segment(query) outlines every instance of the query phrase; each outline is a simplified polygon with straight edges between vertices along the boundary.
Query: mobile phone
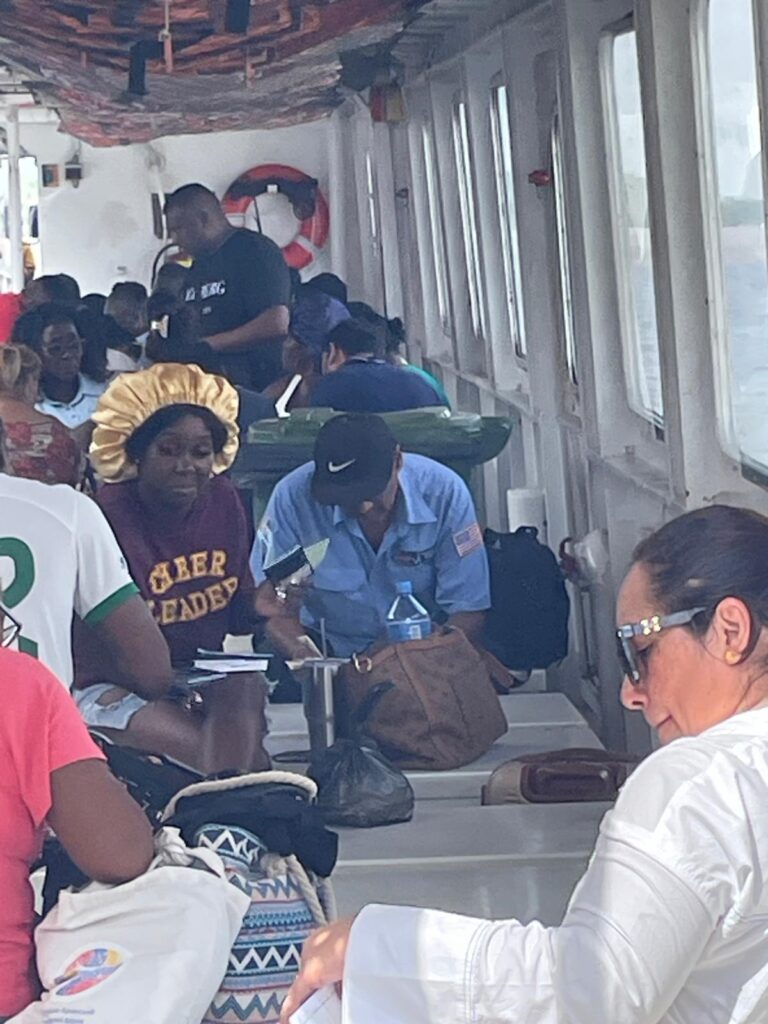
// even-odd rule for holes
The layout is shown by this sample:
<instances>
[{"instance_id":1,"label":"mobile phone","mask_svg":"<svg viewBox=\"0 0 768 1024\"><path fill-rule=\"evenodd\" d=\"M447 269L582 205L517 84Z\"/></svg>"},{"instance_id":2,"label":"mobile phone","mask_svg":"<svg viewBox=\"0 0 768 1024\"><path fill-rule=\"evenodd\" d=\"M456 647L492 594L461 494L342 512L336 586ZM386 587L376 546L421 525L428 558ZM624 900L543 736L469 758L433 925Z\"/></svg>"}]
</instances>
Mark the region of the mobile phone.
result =
<instances>
[{"instance_id":1,"label":"mobile phone","mask_svg":"<svg viewBox=\"0 0 768 1024\"><path fill-rule=\"evenodd\" d=\"M264 569L265 576L273 585L277 591L285 590L290 586L298 586L309 578L325 556L329 545L329 539L324 539L305 548L297 546L280 559Z\"/></svg>"}]
</instances>

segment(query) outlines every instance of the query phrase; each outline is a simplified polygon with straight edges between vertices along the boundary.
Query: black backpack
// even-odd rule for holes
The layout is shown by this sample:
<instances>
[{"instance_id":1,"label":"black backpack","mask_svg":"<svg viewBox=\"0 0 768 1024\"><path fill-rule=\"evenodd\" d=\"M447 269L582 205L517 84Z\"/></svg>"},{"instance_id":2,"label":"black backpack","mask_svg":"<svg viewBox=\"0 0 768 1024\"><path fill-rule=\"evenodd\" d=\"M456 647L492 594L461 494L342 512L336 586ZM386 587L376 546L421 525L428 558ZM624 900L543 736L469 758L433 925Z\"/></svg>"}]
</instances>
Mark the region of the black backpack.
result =
<instances>
[{"instance_id":1,"label":"black backpack","mask_svg":"<svg viewBox=\"0 0 768 1024\"><path fill-rule=\"evenodd\" d=\"M553 552L539 541L537 528L524 526L511 534L502 534L487 528L484 538L490 566L491 608L487 615L485 645L507 668L522 670L543 669L565 657L568 652L568 625L570 606L563 573Z\"/></svg>"}]
</instances>

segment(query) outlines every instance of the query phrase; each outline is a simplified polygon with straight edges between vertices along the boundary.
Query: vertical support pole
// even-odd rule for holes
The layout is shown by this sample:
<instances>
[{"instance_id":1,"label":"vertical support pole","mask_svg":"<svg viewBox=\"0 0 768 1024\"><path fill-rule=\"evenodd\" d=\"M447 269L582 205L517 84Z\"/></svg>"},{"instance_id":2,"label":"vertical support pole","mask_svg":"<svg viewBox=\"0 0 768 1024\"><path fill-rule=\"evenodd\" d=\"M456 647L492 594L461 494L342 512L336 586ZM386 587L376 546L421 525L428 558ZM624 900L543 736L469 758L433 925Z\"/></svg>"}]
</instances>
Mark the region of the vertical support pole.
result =
<instances>
[{"instance_id":1,"label":"vertical support pole","mask_svg":"<svg viewBox=\"0 0 768 1024\"><path fill-rule=\"evenodd\" d=\"M11 291L20 292L24 286L21 185L20 174L20 145L18 107L12 106L7 110L6 125L9 171L9 231L10 251Z\"/></svg>"},{"instance_id":2,"label":"vertical support pole","mask_svg":"<svg viewBox=\"0 0 768 1024\"><path fill-rule=\"evenodd\" d=\"M335 113L331 119L331 129L328 133L328 195L331 217L330 249L332 271L346 281L348 272L345 227L345 219L347 215L346 203L349 199L345 163L345 149L346 137L345 126L340 113Z\"/></svg>"}]
</instances>

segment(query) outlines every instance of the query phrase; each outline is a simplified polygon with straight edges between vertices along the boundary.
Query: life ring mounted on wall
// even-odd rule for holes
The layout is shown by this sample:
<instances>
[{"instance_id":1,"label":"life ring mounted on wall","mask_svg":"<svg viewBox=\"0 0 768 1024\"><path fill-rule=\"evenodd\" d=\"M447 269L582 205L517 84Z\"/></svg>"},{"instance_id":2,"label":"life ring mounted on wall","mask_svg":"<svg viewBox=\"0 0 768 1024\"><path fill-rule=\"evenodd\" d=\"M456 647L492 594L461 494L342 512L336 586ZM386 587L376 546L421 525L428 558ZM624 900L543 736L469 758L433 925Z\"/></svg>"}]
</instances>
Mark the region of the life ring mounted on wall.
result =
<instances>
[{"instance_id":1,"label":"life ring mounted on wall","mask_svg":"<svg viewBox=\"0 0 768 1024\"><path fill-rule=\"evenodd\" d=\"M300 270L312 263L318 252L326 243L330 228L330 215L327 201L319 187L318 181L296 168L279 164L267 164L254 167L241 174L229 187L222 200L223 209L230 219L240 216L244 221L259 195L275 192L282 194L289 200L299 224L294 237L282 247L282 253L289 267Z\"/></svg>"}]
</instances>

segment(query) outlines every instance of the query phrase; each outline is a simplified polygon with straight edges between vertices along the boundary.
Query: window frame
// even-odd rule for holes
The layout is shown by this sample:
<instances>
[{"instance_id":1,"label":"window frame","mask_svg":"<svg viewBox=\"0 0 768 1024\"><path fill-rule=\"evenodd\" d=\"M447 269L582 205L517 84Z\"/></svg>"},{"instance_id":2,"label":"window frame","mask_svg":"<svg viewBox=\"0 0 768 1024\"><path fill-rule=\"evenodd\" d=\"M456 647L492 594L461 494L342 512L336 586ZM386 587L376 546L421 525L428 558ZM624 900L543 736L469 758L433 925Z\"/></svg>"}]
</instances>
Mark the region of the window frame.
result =
<instances>
[{"instance_id":1,"label":"window frame","mask_svg":"<svg viewBox=\"0 0 768 1024\"><path fill-rule=\"evenodd\" d=\"M431 248L434 263L435 297L438 316L443 333L449 338L453 338L453 323L447 250L443 220L443 209L437 160L435 149L434 128L430 118L425 116L419 125L419 135L420 155L424 172L425 192Z\"/></svg>"},{"instance_id":2,"label":"window frame","mask_svg":"<svg viewBox=\"0 0 768 1024\"><path fill-rule=\"evenodd\" d=\"M550 152L556 252L557 258L557 283L559 298L559 311L558 322L568 385L578 392L580 381L579 356L574 311L573 287L565 178L565 166L562 158L563 146L560 111L556 106L552 116L550 131Z\"/></svg>"},{"instance_id":3,"label":"window frame","mask_svg":"<svg viewBox=\"0 0 768 1024\"><path fill-rule=\"evenodd\" d=\"M525 309L520 252L520 239L515 182L514 152L510 120L510 89L502 74L498 73L491 79L488 108L492 154L495 179L494 186L499 223L499 229L505 290L505 306L515 359L525 370L528 354ZM504 93L504 111L499 102L499 95Z\"/></svg>"},{"instance_id":4,"label":"window frame","mask_svg":"<svg viewBox=\"0 0 768 1024\"><path fill-rule=\"evenodd\" d=\"M462 245L468 292L470 323L475 340L484 345L489 337L485 281L483 273L482 246L475 194L475 170L473 161L468 99L459 92L454 95L450 113L452 143L461 221Z\"/></svg>"},{"instance_id":5,"label":"window frame","mask_svg":"<svg viewBox=\"0 0 768 1024\"><path fill-rule=\"evenodd\" d=\"M378 251L381 241L380 218L379 214L377 184L373 158L372 149L367 147L364 155L365 187L369 237L374 250Z\"/></svg>"},{"instance_id":6,"label":"window frame","mask_svg":"<svg viewBox=\"0 0 768 1024\"><path fill-rule=\"evenodd\" d=\"M692 52L694 56L694 91L697 121L697 154L701 191L703 200L702 219L706 245L705 262L710 330L710 344L714 370L715 408L717 437L725 455L741 466L744 477L763 487L768 486L768 465L750 457L740 446L733 399L727 288L723 255L724 245L716 138L717 134L710 48L710 0L694 0L691 7ZM760 15L753 0L750 4L753 19L757 94L761 133L763 201L765 211L766 255L768 261L768 165L766 92L761 47Z\"/></svg>"},{"instance_id":7,"label":"window frame","mask_svg":"<svg viewBox=\"0 0 768 1024\"><path fill-rule=\"evenodd\" d=\"M626 401L632 412L654 428L658 436L665 430L664 405L665 395L658 301L656 283L657 263L651 218L649 222L654 309L659 360L659 371L662 406L661 414L645 405L642 398L640 355L640 342L635 298L623 224L626 217L622 198L623 192L622 154L616 98L614 65L615 43L620 36L634 33L637 47L640 42L632 16L621 22L608 27L602 33L599 46L599 62L603 101L603 117L606 146L606 158L613 245L616 291L617 293ZM652 200L649 183L645 137L643 136L644 155L646 168L647 209L650 215ZM638 71L642 72L638 49ZM641 108L643 102L641 81Z\"/></svg>"}]
</instances>

